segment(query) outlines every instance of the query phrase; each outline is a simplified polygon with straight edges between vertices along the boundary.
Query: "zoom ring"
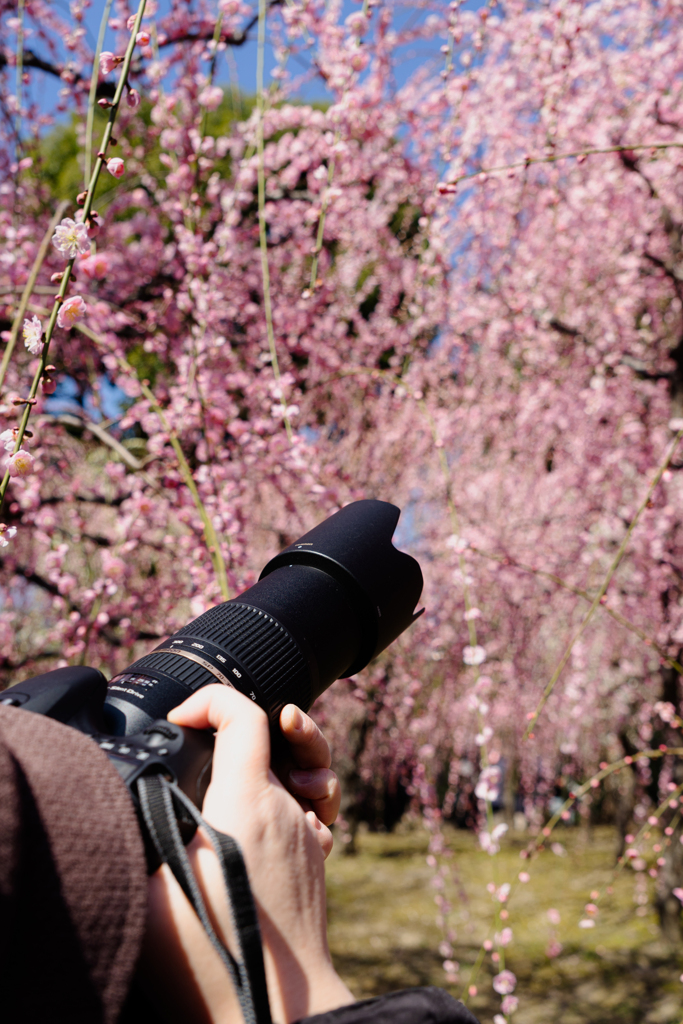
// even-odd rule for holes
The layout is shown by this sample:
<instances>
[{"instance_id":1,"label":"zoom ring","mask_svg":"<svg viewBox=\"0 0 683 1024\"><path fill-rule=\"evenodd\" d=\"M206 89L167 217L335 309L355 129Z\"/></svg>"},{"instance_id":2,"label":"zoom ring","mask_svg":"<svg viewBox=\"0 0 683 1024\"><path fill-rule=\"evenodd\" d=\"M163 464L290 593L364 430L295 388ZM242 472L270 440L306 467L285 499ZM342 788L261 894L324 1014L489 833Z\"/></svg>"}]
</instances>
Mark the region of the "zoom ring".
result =
<instances>
[{"instance_id":1,"label":"zoom ring","mask_svg":"<svg viewBox=\"0 0 683 1024\"><path fill-rule=\"evenodd\" d=\"M311 687L309 670L299 648L289 633L272 616L250 605L231 601L211 609L179 631L165 643L164 648L176 637L189 636L204 639L229 653L247 672L258 686L270 716L274 717L286 703L293 702L306 711L311 705ZM170 674L175 674L171 669L163 668Z\"/></svg>"}]
</instances>

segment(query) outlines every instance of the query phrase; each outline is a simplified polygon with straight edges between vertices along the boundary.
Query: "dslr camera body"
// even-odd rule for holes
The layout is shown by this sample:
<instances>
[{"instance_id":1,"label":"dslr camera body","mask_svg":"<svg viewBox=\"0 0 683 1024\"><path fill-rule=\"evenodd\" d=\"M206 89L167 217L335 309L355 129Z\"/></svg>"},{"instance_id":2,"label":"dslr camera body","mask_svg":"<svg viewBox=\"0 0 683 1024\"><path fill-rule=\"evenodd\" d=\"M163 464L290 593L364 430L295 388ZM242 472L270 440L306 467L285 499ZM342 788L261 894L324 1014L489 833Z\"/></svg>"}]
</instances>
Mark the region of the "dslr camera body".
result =
<instances>
[{"instance_id":1,"label":"dslr camera body","mask_svg":"<svg viewBox=\"0 0 683 1024\"><path fill-rule=\"evenodd\" d=\"M284 705L292 702L306 712L317 697L335 680L358 673L422 613L414 611L424 584L418 561L393 547L392 538L401 511L394 505L376 500L361 500L348 505L279 553L265 566L257 583L238 597L208 610L108 682L99 670L86 667L66 667L29 679L0 693L0 702L51 717L86 734L105 751L128 787L137 806L136 782L142 776L159 773L175 783L199 809L210 779L214 741L211 733L172 725L166 719L167 713L200 687L217 682L235 688L260 705L275 724Z\"/></svg>"}]
</instances>

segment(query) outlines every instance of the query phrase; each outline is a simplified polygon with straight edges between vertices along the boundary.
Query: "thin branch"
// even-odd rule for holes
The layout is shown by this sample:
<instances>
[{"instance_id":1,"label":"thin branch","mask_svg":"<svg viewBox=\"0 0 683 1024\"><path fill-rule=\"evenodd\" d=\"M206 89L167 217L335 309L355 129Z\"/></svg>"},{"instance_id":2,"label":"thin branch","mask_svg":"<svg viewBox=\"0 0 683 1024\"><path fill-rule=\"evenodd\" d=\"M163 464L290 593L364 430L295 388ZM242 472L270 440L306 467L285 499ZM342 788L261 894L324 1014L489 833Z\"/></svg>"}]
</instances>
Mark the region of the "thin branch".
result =
<instances>
[{"instance_id":1,"label":"thin branch","mask_svg":"<svg viewBox=\"0 0 683 1024\"><path fill-rule=\"evenodd\" d=\"M482 167L477 171L460 175L451 180L440 183L439 191L452 191L459 182L478 178L482 175L488 175L505 171L528 167L535 164L553 163L565 159L586 157L592 155L615 153L626 153L649 150L654 150L658 151L673 148L683 148L683 142L671 142L667 143L647 143L631 145L616 145L605 147L586 148L565 153L540 156L536 157L528 156L521 160L491 167Z\"/></svg>"},{"instance_id":2,"label":"thin branch","mask_svg":"<svg viewBox=\"0 0 683 1024\"><path fill-rule=\"evenodd\" d=\"M107 158L106 156L136 43L136 38L144 13L146 0L140 0L137 13L123 61L120 75L92 175L83 207L83 223L87 225L92 210L94 197L101 170ZM67 262L45 332L45 337L38 365L27 398L21 400L20 404L25 404L17 432L13 455L20 450L41 379L45 374L50 345L54 332L60 307L66 295L76 257L72 256ZM0 484L0 508L2 507L10 478L9 465Z\"/></svg>"},{"instance_id":3,"label":"thin branch","mask_svg":"<svg viewBox=\"0 0 683 1024\"><path fill-rule=\"evenodd\" d=\"M18 0L18 14L19 26L17 34L16 75L16 95L17 107L15 124L15 128L17 151L17 161L19 157L21 149L21 129L23 86L24 42L24 14L25 4L24 0Z\"/></svg>"},{"instance_id":4,"label":"thin branch","mask_svg":"<svg viewBox=\"0 0 683 1024\"><path fill-rule=\"evenodd\" d=\"M87 189L91 174L94 118L94 109L97 97L97 92L99 80L99 62L112 3L112 0L106 0L103 11L94 55L86 120L86 126L84 160L84 188Z\"/></svg>"},{"instance_id":5,"label":"thin branch","mask_svg":"<svg viewBox=\"0 0 683 1024\"><path fill-rule=\"evenodd\" d=\"M647 507L652 495L657 487L683 436L683 429L677 434L664 459L657 471L639 508L631 521L623 540L587 613L567 645L564 652L533 713L530 714L529 721L523 737L528 739L543 708L554 688L571 655L574 646L584 632L607 590L610 582L622 559L634 530L644 509Z\"/></svg>"},{"instance_id":6,"label":"thin branch","mask_svg":"<svg viewBox=\"0 0 683 1024\"><path fill-rule=\"evenodd\" d=\"M61 219L68 205L68 201L61 201L53 217L43 238L27 281L13 322L10 334L0 367L0 389L3 385L8 365L14 349L22 322L32 293L35 289L37 277L47 254L51 238L57 224Z\"/></svg>"},{"instance_id":7,"label":"thin branch","mask_svg":"<svg viewBox=\"0 0 683 1024\"><path fill-rule=\"evenodd\" d=\"M257 103L258 107L257 142L258 164L258 216L260 249L263 285L264 309L266 323L267 337L273 372L276 382L280 382L280 373L273 324L265 215L265 174L264 141L265 100L264 87L264 62L266 17L268 6L266 0L259 0L257 64ZM292 429L290 420L286 410L285 398L282 394L280 398L284 412L283 418L289 444L292 444Z\"/></svg>"},{"instance_id":8,"label":"thin branch","mask_svg":"<svg viewBox=\"0 0 683 1024\"><path fill-rule=\"evenodd\" d=\"M116 453L130 468L139 473L148 485L157 493L161 495L162 490L154 479L144 471L144 463L139 460L122 444L107 431L103 426L92 421L83 416L63 414L54 416L42 416L44 420L75 428L80 428L86 430Z\"/></svg>"}]
</instances>

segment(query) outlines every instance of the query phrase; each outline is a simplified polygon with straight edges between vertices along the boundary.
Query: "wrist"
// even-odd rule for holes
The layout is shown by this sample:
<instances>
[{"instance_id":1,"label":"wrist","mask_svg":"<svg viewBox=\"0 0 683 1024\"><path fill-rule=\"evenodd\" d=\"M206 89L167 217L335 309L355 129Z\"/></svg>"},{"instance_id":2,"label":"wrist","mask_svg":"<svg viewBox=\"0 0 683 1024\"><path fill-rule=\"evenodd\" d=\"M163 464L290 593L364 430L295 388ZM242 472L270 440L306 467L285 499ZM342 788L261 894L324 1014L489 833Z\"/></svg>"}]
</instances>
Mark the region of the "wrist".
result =
<instances>
[{"instance_id":1,"label":"wrist","mask_svg":"<svg viewBox=\"0 0 683 1024\"><path fill-rule=\"evenodd\" d=\"M299 956L291 949L283 950L283 944L264 941L264 956L268 989L273 1020L285 1024L291 1024L313 1015L323 1013L355 1002L355 998L336 972L328 956Z\"/></svg>"},{"instance_id":2,"label":"wrist","mask_svg":"<svg viewBox=\"0 0 683 1024\"><path fill-rule=\"evenodd\" d=\"M326 972L321 969L307 973L308 988L301 1005L296 1007L296 1013L288 1018L288 1023L313 1015L325 1013L343 1006L355 1003L356 999L337 973L332 964L328 963Z\"/></svg>"}]
</instances>

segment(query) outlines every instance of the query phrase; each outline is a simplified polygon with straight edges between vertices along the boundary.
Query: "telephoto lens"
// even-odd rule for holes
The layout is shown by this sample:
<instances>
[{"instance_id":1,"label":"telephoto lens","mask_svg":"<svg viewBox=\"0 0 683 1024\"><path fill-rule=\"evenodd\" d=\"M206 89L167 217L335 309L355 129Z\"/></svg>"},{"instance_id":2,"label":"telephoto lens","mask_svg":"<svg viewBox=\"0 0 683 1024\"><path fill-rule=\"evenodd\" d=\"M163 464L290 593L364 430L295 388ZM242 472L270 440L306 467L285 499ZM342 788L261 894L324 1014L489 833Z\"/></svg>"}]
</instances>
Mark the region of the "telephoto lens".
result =
<instances>
[{"instance_id":1,"label":"telephoto lens","mask_svg":"<svg viewBox=\"0 0 683 1024\"><path fill-rule=\"evenodd\" d=\"M106 728L112 735L131 735L143 731L153 720L163 718L199 687L217 682L234 687L259 704L274 721L285 704L294 703L306 712L314 701L336 678L345 678L360 671L420 615L414 611L424 584L418 561L394 547L391 540L401 512L395 505L377 500L363 500L349 504L278 554L265 567L258 582L238 597L208 610L110 681L104 708Z\"/></svg>"}]
</instances>

